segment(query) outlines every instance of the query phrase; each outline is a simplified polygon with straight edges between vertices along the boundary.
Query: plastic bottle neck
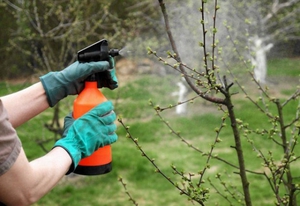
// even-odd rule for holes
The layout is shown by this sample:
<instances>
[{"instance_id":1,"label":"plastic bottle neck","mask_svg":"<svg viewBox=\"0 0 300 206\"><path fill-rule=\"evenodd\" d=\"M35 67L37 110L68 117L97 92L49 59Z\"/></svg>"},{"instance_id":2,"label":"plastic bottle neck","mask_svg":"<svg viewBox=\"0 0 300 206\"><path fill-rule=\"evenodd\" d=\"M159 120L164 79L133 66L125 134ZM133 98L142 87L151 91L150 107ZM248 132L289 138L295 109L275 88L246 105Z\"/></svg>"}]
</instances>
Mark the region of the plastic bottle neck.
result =
<instances>
[{"instance_id":1,"label":"plastic bottle neck","mask_svg":"<svg viewBox=\"0 0 300 206\"><path fill-rule=\"evenodd\" d=\"M97 81L85 81L85 88L97 88Z\"/></svg>"}]
</instances>

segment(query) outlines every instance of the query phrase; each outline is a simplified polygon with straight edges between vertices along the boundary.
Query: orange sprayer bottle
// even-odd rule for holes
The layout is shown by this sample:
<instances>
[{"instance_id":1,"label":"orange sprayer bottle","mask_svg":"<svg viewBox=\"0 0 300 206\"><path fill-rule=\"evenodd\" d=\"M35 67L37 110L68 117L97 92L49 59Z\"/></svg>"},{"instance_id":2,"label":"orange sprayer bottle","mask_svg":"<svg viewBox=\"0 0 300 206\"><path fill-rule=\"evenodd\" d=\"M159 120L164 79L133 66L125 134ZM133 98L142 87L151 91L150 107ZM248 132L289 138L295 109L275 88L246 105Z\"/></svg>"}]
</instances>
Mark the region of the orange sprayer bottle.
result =
<instances>
[{"instance_id":1,"label":"orange sprayer bottle","mask_svg":"<svg viewBox=\"0 0 300 206\"><path fill-rule=\"evenodd\" d=\"M79 164L75 169L74 173L78 174L87 175L98 175L107 173L112 170L112 154L111 145L106 145L108 146L101 147L90 156L82 159ZM99 104L108 100L106 98L98 88L98 83L95 75L91 75L85 82L85 87L75 100L73 106L73 115L74 119L78 118ZM91 45L86 48L79 51L77 56L78 62L104 61L108 61L109 55L113 57L119 55L119 50L115 49L108 51L108 42L105 40L101 40ZM99 75L106 78L109 72L107 71Z\"/></svg>"},{"instance_id":2,"label":"orange sprayer bottle","mask_svg":"<svg viewBox=\"0 0 300 206\"><path fill-rule=\"evenodd\" d=\"M104 174L110 172L112 168L112 161L111 144L100 148L96 151L90 156L82 159L79 163L74 172L74 173L86 175L95 175ZM85 87L75 100L73 107L73 115L74 119L78 118L99 104L108 100L106 98L102 93L97 87L97 81L93 81L87 80L85 83Z\"/></svg>"}]
</instances>

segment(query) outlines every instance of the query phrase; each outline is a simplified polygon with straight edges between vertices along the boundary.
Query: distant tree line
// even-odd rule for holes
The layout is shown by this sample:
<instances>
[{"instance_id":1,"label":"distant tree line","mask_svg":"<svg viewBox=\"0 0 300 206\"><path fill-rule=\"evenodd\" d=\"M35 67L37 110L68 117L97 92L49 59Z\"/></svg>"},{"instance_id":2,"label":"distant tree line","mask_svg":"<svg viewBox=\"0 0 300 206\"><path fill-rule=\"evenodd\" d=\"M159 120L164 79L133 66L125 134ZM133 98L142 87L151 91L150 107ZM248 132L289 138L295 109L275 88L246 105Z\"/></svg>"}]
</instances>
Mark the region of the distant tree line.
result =
<instances>
[{"instance_id":1,"label":"distant tree line","mask_svg":"<svg viewBox=\"0 0 300 206\"><path fill-rule=\"evenodd\" d=\"M76 54L78 50L87 46L101 39L106 38L109 42L111 46L121 48L143 33L143 38L147 38L147 32L152 34L158 31L157 26L159 23L160 16L159 12L155 12L157 4L149 0L141 2L136 0L123 1L97 0L73 0L69 1L59 0L50 0L16 1L2 0L0 6L1 17L0 22L1 29L0 40L0 50L1 54L0 59L2 68L0 74L0 79L13 78L17 78L34 74L44 73L53 70L59 70L76 60Z\"/></svg>"},{"instance_id":2,"label":"distant tree line","mask_svg":"<svg viewBox=\"0 0 300 206\"><path fill-rule=\"evenodd\" d=\"M1 29L0 38L0 58L1 64L0 79L17 78L35 74L39 75L48 71L62 69L75 60L77 51L98 40L106 38L111 46L120 48L128 46L135 51L134 55L145 57L147 46L157 49L168 50L166 36L163 32L164 21L159 10L159 4L155 1L147 0L143 1L133 0L122 1L114 0L53 0L49 1L45 0L20 1L16 0L1 0L0 5L1 18L0 22ZM292 57L300 55L300 40L295 37L300 36L299 15L299 7L297 3L290 7L290 14L282 12L275 16L275 11L255 9L260 6L258 1L253 0L250 2L244 1L228 5L231 1L226 1L220 5L229 8L226 15L232 17L234 9L241 12L236 15L245 15L244 18L237 16L231 18L239 25L244 25L238 31L244 35L246 29L254 35L254 25L259 25L262 19L255 18L258 14L265 18L270 17L273 11L274 16L268 19L268 26L275 31L274 25L292 25L284 23L288 20L294 27L290 29L283 27L287 31L292 31L293 36L288 36L279 38L269 54L272 57ZM186 1L175 0L167 3L171 9L171 14L178 15L179 8L192 8L198 1ZM175 21L174 29L183 34L188 31L184 28L185 22ZM249 19L252 24L240 24L237 19ZM186 20L187 16L183 12L184 16L175 18ZM186 41L182 38L183 47L187 47ZM257 12L253 17L249 12ZM188 21L197 21L197 19L189 19ZM287 2L297 2L297 0L291 0Z\"/></svg>"}]
</instances>

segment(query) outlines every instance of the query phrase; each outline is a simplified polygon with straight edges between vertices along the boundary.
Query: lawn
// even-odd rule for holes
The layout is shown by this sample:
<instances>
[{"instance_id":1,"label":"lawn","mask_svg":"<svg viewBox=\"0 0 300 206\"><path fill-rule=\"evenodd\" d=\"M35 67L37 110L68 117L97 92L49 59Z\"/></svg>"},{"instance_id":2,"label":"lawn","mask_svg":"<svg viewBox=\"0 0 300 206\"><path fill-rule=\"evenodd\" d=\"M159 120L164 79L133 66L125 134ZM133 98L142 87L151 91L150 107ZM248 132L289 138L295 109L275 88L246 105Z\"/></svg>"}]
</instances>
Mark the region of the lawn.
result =
<instances>
[{"instance_id":1,"label":"lawn","mask_svg":"<svg viewBox=\"0 0 300 206\"><path fill-rule=\"evenodd\" d=\"M127 206L132 205L122 185L118 180L121 176L126 185L127 189L140 206L166 205L170 206L193 205L188 201L187 197L183 195L159 174L152 165L141 153L130 139L126 137L126 130L117 122L119 139L113 146L113 170L109 174L98 176L79 176L75 175L67 176L48 194L38 202L35 206L75 205ZM176 104L177 100L175 96L169 95L177 89L174 83L179 77L169 76L160 77L153 75L142 75L114 91L103 90L107 98L114 102L116 113L121 117L124 124L129 126L129 131L149 157L155 159L154 163L171 179L181 185L181 178L177 175L173 174L172 165L186 174L195 173L192 180L195 184L199 179L199 173L207 165L207 156L203 155L185 144L180 138L171 134L170 130L156 114L155 110L149 104L149 100L162 107ZM187 116L177 116L173 108L160 113L174 130L180 132L181 136L191 145L205 152L209 152L216 137L216 128L220 127L222 114L216 106L198 98L193 103L189 103ZM209 184L209 180L219 190L235 205L240 205L241 192L239 176L236 174L237 170L215 159L211 159L204 179L203 188L209 188L210 194L207 205L230 205L227 201L216 193L215 189ZM282 99L288 98L299 84L300 60L281 59L270 62L269 77L277 81L270 89L271 95L278 95ZM17 129L25 150L29 159L33 159L45 153L35 142L39 139L46 139L54 135L42 126L51 120L53 109L50 108L43 113ZM270 128L270 123L245 97L241 92L234 96L234 102L238 119L249 123L253 130L260 128ZM275 200L267 181L261 176L249 174L250 187L253 205L274 205ZM222 131L219 137L222 141L215 146L213 154L223 158L233 164L237 162L235 151L231 146L234 144L229 122L225 121L227 125ZM247 168L259 172L265 170L247 138L243 138L244 155ZM266 135L249 134L249 136L260 150L264 152L273 151L274 159L281 159L282 151L273 143L268 140ZM0 94L3 95L21 89L29 84L12 84L0 83ZM294 117L299 101L292 101L284 111L287 122ZM62 117L70 111L74 97L69 97L61 103ZM255 99L260 95L251 82L245 82ZM293 168L293 176L300 176L300 171ZM227 185L234 194L229 194L223 186ZM50 149L54 142L50 142L46 147ZM270 106L270 112L276 112L275 108ZM289 78L287 82L280 81L285 78ZM221 174L221 180L217 179L218 174ZM196 96L190 92L189 97ZM296 161L295 165L300 165Z\"/></svg>"}]
</instances>

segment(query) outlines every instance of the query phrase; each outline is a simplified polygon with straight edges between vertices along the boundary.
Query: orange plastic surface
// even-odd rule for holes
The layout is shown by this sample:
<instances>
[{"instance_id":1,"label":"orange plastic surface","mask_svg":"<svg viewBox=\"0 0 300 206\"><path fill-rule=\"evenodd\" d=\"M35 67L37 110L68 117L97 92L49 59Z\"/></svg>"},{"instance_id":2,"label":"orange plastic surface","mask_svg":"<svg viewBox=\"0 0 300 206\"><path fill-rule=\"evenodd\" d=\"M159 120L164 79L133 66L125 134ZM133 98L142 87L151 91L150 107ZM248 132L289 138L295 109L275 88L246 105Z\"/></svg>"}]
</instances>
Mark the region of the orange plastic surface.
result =
<instances>
[{"instance_id":1,"label":"orange plastic surface","mask_svg":"<svg viewBox=\"0 0 300 206\"><path fill-rule=\"evenodd\" d=\"M86 81L84 90L81 92L75 100L73 106L73 115L74 119L78 118L99 104L103 102L107 101L107 99L97 87L97 82L92 82ZM81 160L78 165L85 166L97 166L107 164L111 162L112 158L111 145L108 145L101 148L100 148L96 151L90 156Z\"/></svg>"}]
</instances>

